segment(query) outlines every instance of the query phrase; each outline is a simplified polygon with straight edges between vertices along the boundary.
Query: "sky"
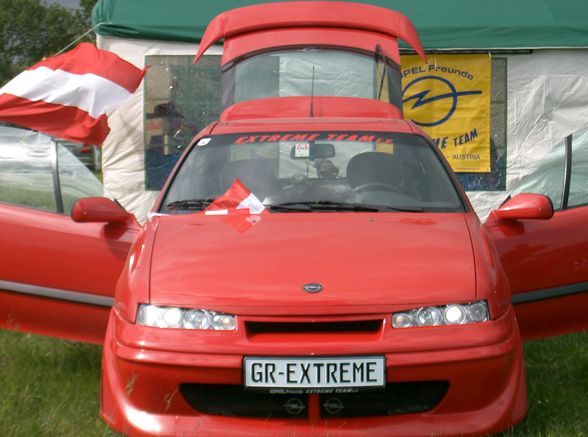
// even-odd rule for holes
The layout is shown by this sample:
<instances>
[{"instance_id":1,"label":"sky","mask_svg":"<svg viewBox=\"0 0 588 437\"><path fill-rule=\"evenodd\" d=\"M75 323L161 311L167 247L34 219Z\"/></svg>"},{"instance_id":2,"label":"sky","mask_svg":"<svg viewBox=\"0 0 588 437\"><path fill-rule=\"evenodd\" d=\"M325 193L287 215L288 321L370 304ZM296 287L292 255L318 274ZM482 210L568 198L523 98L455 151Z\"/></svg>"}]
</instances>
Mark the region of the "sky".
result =
<instances>
[{"instance_id":1,"label":"sky","mask_svg":"<svg viewBox=\"0 0 588 437\"><path fill-rule=\"evenodd\" d=\"M45 0L46 3L51 4L58 4L65 7L70 8L77 8L79 5L79 0Z\"/></svg>"}]
</instances>

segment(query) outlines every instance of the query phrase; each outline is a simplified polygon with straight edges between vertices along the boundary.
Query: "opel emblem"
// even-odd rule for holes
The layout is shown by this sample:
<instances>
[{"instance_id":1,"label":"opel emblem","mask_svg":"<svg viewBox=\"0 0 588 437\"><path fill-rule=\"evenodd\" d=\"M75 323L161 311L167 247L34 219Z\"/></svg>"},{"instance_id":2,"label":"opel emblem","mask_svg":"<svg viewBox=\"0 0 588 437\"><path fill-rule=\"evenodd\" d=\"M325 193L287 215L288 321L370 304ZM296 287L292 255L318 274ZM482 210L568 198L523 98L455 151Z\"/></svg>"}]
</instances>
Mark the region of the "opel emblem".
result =
<instances>
[{"instance_id":1,"label":"opel emblem","mask_svg":"<svg viewBox=\"0 0 588 437\"><path fill-rule=\"evenodd\" d=\"M325 411L329 414L335 415L340 413L344 408L342 401L337 398L332 397L327 400L323 405Z\"/></svg>"},{"instance_id":2,"label":"opel emblem","mask_svg":"<svg viewBox=\"0 0 588 437\"><path fill-rule=\"evenodd\" d=\"M288 414L293 415L298 415L302 413L306 408L302 401L299 399L295 398L291 398L283 405L288 413Z\"/></svg>"},{"instance_id":3,"label":"opel emblem","mask_svg":"<svg viewBox=\"0 0 588 437\"><path fill-rule=\"evenodd\" d=\"M321 292L323 290L323 286L321 284L317 283L308 283L303 286L305 292L313 294Z\"/></svg>"}]
</instances>

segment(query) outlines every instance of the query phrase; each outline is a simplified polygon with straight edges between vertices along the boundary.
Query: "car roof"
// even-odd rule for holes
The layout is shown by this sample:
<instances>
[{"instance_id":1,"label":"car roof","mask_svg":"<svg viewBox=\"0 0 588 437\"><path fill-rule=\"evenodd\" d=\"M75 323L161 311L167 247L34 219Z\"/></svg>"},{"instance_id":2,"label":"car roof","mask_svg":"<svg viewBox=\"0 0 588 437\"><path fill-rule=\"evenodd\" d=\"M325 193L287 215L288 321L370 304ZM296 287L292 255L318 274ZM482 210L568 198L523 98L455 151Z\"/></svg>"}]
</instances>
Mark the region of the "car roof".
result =
<instances>
[{"instance_id":1,"label":"car roof","mask_svg":"<svg viewBox=\"0 0 588 437\"><path fill-rule=\"evenodd\" d=\"M253 132L298 131L373 131L407 133L418 133L413 124L405 120L380 118L338 117L323 117L317 118L306 117L302 118L271 118L246 120L222 121L217 124L210 133L215 135Z\"/></svg>"},{"instance_id":2,"label":"car roof","mask_svg":"<svg viewBox=\"0 0 588 437\"><path fill-rule=\"evenodd\" d=\"M321 131L325 130L348 131L376 131L410 133L422 134L412 122L402 119L398 109L388 103L362 98L315 96L317 97L297 96L260 99L238 103L226 109L221 115L220 120L209 133L224 134L248 132L295 131Z\"/></svg>"}]
</instances>

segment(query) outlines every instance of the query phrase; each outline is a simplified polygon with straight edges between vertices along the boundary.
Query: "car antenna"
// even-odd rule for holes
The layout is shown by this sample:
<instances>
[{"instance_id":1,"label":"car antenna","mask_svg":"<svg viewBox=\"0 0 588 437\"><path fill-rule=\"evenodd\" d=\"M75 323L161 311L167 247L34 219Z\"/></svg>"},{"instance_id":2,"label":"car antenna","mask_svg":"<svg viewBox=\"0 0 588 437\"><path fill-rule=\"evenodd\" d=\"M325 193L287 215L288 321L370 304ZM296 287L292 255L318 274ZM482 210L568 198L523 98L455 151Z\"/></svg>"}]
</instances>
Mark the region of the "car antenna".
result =
<instances>
[{"instance_id":1,"label":"car antenna","mask_svg":"<svg viewBox=\"0 0 588 437\"><path fill-rule=\"evenodd\" d=\"M314 83L315 71L315 67L313 64L312 69L311 89L310 114L310 117L314 117Z\"/></svg>"}]
</instances>

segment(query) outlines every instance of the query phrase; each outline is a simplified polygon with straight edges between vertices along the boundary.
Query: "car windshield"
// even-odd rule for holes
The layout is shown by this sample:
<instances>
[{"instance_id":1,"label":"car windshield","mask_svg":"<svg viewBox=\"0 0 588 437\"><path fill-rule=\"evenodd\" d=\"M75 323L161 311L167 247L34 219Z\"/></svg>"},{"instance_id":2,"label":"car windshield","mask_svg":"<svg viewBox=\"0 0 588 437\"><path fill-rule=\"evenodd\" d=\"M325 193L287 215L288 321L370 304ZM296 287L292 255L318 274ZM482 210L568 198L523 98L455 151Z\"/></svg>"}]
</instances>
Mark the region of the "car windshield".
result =
<instances>
[{"instance_id":1,"label":"car windshield","mask_svg":"<svg viewBox=\"0 0 588 437\"><path fill-rule=\"evenodd\" d=\"M448 173L430 144L418 135L369 132L279 132L224 135L201 138L191 149L173 178L160 209L161 212L178 213L205 209L215 198L221 195L238 180L273 212L310 211L334 210L339 211L401 211L422 212L427 211L450 212L465 210L462 201Z\"/></svg>"}]
</instances>

